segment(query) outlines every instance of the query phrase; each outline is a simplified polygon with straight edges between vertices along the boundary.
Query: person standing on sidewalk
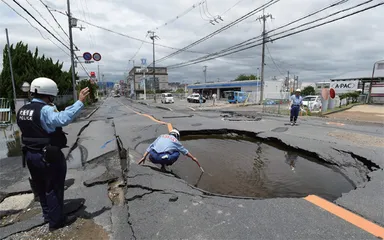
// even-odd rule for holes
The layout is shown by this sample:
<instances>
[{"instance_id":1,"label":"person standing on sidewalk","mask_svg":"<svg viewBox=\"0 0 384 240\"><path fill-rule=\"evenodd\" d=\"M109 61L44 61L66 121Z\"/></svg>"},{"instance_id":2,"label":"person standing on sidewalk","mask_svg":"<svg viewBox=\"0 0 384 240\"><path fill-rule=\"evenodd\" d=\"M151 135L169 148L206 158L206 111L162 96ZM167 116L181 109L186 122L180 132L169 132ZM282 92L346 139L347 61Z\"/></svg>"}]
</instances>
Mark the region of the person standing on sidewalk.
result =
<instances>
[{"instance_id":1,"label":"person standing on sidewalk","mask_svg":"<svg viewBox=\"0 0 384 240\"><path fill-rule=\"evenodd\" d=\"M65 157L61 150L66 147L67 142L66 133L63 132L62 127L67 125L73 121L80 112L89 93L89 88L85 88L80 91L79 100L72 105L68 107L63 111L59 112L53 102L58 93L58 89L56 84L52 79L41 77L33 80L30 87L30 91L33 98L31 102L23 106L17 113L17 123L22 133L23 166L27 165L32 178L33 184L41 205L44 219L44 221L49 223L49 230L53 231L75 221L76 216L65 216L63 211L64 203L64 185L66 176L67 168Z\"/></svg>"},{"instance_id":2,"label":"person standing on sidewalk","mask_svg":"<svg viewBox=\"0 0 384 240\"><path fill-rule=\"evenodd\" d=\"M213 106L215 106L216 102L216 101L217 96L215 92L212 96L213 100Z\"/></svg>"},{"instance_id":3,"label":"person standing on sidewalk","mask_svg":"<svg viewBox=\"0 0 384 240\"><path fill-rule=\"evenodd\" d=\"M290 97L290 122L292 126L295 125L300 111L300 107L304 104L302 102L301 91L300 89L296 89L295 94Z\"/></svg>"}]
</instances>

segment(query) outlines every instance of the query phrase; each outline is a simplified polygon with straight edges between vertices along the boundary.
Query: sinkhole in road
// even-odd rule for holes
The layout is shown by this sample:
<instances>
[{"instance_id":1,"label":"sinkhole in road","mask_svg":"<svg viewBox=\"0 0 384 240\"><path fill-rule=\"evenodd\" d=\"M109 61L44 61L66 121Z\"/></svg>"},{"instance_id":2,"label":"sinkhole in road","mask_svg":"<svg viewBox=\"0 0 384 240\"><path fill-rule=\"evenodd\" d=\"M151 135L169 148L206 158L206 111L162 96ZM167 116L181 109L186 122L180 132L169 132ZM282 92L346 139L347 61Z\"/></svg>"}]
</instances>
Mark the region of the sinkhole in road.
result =
<instances>
[{"instance_id":1,"label":"sinkhole in road","mask_svg":"<svg viewBox=\"0 0 384 240\"><path fill-rule=\"evenodd\" d=\"M171 168L174 173L189 183L209 192L225 195L261 198L292 197L304 197L310 194L314 194L330 200L334 200L354 188L353 184L335 167L320 160L303 154L298 151L289 150L275 144L249 137L232 133L232 134L203 135L183 136L181 142L190 152L198 158L206 173L202 174L194 162L185 157L181 157Z\"/></svg>"}]
</instances>

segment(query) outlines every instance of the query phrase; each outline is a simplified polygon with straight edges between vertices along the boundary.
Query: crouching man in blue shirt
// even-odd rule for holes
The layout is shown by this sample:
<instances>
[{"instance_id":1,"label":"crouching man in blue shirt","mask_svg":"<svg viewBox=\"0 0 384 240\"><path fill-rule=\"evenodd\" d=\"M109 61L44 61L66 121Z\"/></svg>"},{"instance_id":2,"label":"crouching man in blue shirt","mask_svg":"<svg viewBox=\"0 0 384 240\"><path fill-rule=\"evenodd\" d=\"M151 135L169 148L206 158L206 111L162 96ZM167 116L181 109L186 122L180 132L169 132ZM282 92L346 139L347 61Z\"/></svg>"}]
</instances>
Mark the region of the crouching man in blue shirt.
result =
<instances>
[{"instance_id":1,"label":"crouching man in blue shirt","mask_svg":"<svg viewBox=\"0 0 384 240\"><path fill-rule=\"evenodd\" d=\"M165 165L169 166L177 161L181 153L187 156L193 160L200 168L203 171L198 161L179 141L180 137L180 133L174 128L169 134L165 134L158 137L147 149L142 158L138 163L139 164L144 163L147 156L149 155L149 159L152 163L157 164L161 164L161 170L165 172Z\"/></svg>"}]
</instances>

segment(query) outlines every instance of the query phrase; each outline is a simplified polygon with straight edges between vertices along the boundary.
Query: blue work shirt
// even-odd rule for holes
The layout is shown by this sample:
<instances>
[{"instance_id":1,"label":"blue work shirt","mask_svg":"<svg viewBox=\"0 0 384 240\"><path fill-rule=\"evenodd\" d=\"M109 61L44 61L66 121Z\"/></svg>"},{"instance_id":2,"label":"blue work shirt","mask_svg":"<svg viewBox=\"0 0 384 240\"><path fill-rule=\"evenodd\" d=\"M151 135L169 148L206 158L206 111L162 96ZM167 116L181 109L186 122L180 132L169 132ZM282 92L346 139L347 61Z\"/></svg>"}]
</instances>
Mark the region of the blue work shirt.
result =
<instances>
[{"instance_id":1,"label":"blue work shirt","mask_svg":"<svg viewBox=\"0 0 384 240\"><path fill-rule=\"evenodd\" d=\"M46 105L41 109L41 113L40 117L41 123L42 128L48 132L49 133L51 133L55 131L56 127L62 127L67 125L73 121L80 112L84 105L81 101L78 100L72 105L68 107L63 111L59 112L56 107L55 105ZM31 101L33 102L37 102L46 103L40 99L35 98Z\"/></svg>"},{"instance_id":2,"label":"blue work shirt","mask_svg":"<svg viewBox=\"0 0 384 240\"><path fill-rule=\"evenodd\" d=\"M160 136L148 147L146 151L149 152L152 150L154 150L158 153L173 152L177 151L185 155L189 152L174 136L166 134Z\"/></svg>"},{"instance_id":3,"label":"blue work shirt","mask_svg":"<svg viewBox=\"0 0 384 240\"><path fill-rule=\"evenodd\" d=\"M296 95L292 95L290 98L292 105L301 105L302 103L302 98L303 100L302 96L298 96L298 98Z\"/></svg>"}]
</instances>

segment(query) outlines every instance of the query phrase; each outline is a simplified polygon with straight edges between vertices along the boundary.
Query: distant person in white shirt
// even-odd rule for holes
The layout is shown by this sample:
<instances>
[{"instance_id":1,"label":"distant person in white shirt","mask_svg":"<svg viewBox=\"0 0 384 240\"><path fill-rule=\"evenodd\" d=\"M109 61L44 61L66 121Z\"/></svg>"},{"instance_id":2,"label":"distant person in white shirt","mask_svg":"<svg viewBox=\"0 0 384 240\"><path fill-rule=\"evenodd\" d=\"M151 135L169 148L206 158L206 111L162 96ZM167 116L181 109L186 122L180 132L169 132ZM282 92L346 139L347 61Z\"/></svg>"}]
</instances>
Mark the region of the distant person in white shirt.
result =
<instances>
[{"instance_id":1,"label":"distant person in white shirt","mask_svg":"<svg viewBox=\"0 0 384 240\"><path fill-rule=\"evenodd\" d=\"M217 96L215 92L212 96L213 100L213 106L215 106Z\"/></svg>"},{"instance_id":2,"label":"distant person in white shirt","mask_svg":"<svg viewBox=\"0 0 384 240\"><path fill-rule=\"evenodd\" d=\"M298 89L295 91L295 95L292 95L290 98L290 122L292 126L295 125L300 111L300 107L301 107L303 103L302 102L303 99L301 95L300 97L301 91L302 90Z\"/></svg>"}]
</instances>

